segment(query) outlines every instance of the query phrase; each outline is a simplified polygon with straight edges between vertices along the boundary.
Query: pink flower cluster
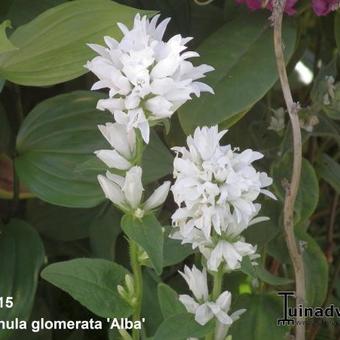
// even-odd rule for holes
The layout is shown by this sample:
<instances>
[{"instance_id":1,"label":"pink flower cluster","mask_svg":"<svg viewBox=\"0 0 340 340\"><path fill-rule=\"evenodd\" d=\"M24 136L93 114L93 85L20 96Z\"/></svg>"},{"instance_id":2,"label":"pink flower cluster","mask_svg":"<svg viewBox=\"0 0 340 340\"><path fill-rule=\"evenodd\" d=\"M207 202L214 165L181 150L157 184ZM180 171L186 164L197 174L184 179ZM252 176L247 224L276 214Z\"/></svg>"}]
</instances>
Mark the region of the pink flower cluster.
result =
<instances>
[{"instance_id":1,"label":"pink flower cluster","mask_svg":"<svg viewBox=\"0 0 340 340\"><path fill-rule=\"evenodd\" d=\"M242 4L240 3L245 3L250 10L257 10L263 8L263 1L259 0L236 0L237 3ZM287 13L289 15L293 15L297 12L296 11L294 8L295 3L296 5L297 0L286 0L285 7L285 13ZM268 0L266 5L265 7L270 10L272 10L272 0Z\"/></svg>"},{"instance_id":2,"label":"pink flower cluster","mask_svg":"<svg viewBox=\"0 0 340 340\"><path fill-rule=\"evenodd\" d=\"M314 11L316 15L320 16L324 16L337 9L340 7L340 1L338 0L312 0L312 6Z\"/></svg>"},{"instance_id":3,"label":"pink flower cluster","mask_svg":"<svg viewBox=\"0 0 340 340\"><path fill-rule=\"evenodd\" d=\"M314 11L317 16L324 16L337 9L340 8L340 0L312 0L312 7ZM236 2L240 4L245 3L250 10L256 10L260 9L264 7L272 11L272 0L267 1L263 0L236 0ZM297 12L294 7L298 0L286 0L285 9L285 13L289 15L293 15Z\"/></svg>"}]
</instances>

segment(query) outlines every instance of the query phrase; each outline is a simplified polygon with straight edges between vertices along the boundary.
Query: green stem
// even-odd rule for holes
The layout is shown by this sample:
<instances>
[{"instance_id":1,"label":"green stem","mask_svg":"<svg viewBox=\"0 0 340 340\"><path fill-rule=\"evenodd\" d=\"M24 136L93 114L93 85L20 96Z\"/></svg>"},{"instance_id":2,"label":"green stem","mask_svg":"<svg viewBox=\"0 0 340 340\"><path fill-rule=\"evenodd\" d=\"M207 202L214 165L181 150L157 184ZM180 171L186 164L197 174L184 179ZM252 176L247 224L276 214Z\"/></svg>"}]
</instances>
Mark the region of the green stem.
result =
<instances>
[{"instance_id":1,"label":"green stem","mask_svg":"<svg viewBox=\"0 0 340 340\"><path fill-rule=\"evenodd\" d=\"M141 320L141 310L143 291L143 282L141 266L138 259L138 247L137 243L130 239L129 241L130 251L130 262L134 280L134 284L136 300L136 303L134 307L133 318L133 322ZM133 340L139 340L140 338L139 329L133 329L132 336Z\"/></svg>"},{"instance_id":2,"label":"green stem","mask_svg":"<svg viewBox=\"0 0 340 340\"><path fill-rule=\"evenodd\" d=\"M224 272L223 274L223 269L219 269L216 273L214 273L213 285L212 298L214 301L218 298L221 293L222 287L223 278Z\"/></svg>"},{"instance_id":3,"label":"green stem","mask_svg":"<svg viewBox=\"0 0 340 340\"><path fill-rule=\"evenodd\" d=\"M221 293L222 289L223 277L224 275L223 268L220 268L213 276L213 288L211 298L214 302L218 298ZM208 334L205 339L208 340L213 340L215 332ZM215 330L216 332L218 326L218 322L216 319L216 325Z\"/></svg>"}]
</instances>

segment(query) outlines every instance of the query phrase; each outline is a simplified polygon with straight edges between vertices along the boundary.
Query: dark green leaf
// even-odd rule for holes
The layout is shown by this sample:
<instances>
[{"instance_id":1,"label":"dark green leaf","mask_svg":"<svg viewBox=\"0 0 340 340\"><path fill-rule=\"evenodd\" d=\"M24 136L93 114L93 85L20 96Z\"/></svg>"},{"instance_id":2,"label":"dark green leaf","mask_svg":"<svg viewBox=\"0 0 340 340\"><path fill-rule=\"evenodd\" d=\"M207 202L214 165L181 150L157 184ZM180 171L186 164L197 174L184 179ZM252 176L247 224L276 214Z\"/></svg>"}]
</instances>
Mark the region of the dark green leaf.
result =
<instances>
[{"instance_id":1,"label":"dark green leaf","mask_svg":"<svg viewBox=\"0 0 340 340\"><path fill-rule=\"evenodd\" d=\"M90 259L82 258L73 260L51 264L42 271L41 276L46 280L66 292L95 314L103 318L122 317L128 317L132 312L131 308L119 295L117 291L117 285L122 283L125 276L128 272L125 268L115 263L106 260L98 259Z\"/></svg>"},{"instance_id":2,"label":"dark green leaf","mask_svg":"<svg viewBox=\"0 0 340 340\"><path fill-rule=\"evenodd\" d=\"M252 244L256 245L260 248L264 246L278 234L280 230L280 215L282 212L282 205L277 201L266 198L259 202L261 205L260 215L265 216L270 218L269 220L258 223L246 229L243 234L248 242Z\"/></svg>"},{"instance_id":3,"label":"dark green leaf","mask_svg":"<svg viewBox=\"0 0 340 340\"><path fill-rule=\"evenodd\" d=\"M318 162L317 167L317 173L336 190L337 193L340 194L340 164L338 163L329 156L326 154L322 154L321 158Z\"/></svg>"},{"instance_id":4,"label":"dark green leaf","mask_svg":"<svg viewBox=\"0 0 340 340\"><path fill-rule=\"evenodd\" d=\"M311 134L313 136L330 137L334 139L340 146L340 129L337 123L328 118L326 115L322 114L321 113L318 117L319 122L314 128Z\"/></svg>"},{"instance_id":5,"label":"dark green leaf","mask_svg":"<svg viewBox=\"0 0 340 340\"><path fill-rule=\"evenodd\" d=\"M98 129L96 125L104 123L112 119L110 115L96 110L96 103L100 97L97 93L79 91L57 96L40 103L29 113L20 129L17 139L17 148L18 156L16 160L16 167L19 177L29 189L41 199L50 203L67 207L83 208L96 206L105 199L97 180L98 171L93 171L85 174L81 174L75 170L79 165L91 159L95 158L94 151L108 146Z\"/></svg>"},{"instance_id":6,"label":"dark green leaf","mask_svg":"<svg viewBox=\"0 0 340 340\"><path fill-rule=\"evenodd\" d=\"M131 239L138 243L147 253L154 268L159 275L162 271L163 263L163 239L164 237L162 227L156 217L152 214L145 215L141 220L129 215L124 215L122 219L121 224L122 229L127 235Z\"/></svg>"},{"instance_id":7,"label":"dark green leaf","mask_svg":"<svg viewBox=\"0 0 340 340\"><path fill-rule=\"evenodd\" d=\"M33 332L29 326L27 330L18 330L15 334L10 340L52 340L52 329L42 329L38 332ZM51 316L49 312L48 307L44 300L38 296L35 300L34 308L33 308L29 322L31 323L34 320L40 320L42 317L46 320L50 320Z\"/></svg>"},{"instance_id":8,"label":"dark green leaf","mask_svg":"<svg viewBox=\"0 0 340 340\"><path fill-rule=\"evenodd\" d=\"M321 306L324 301L327 292L328 282L328 266L326 258L317 242L308 234L304 231L300 225L295 226L295 235L299 246L303 248L303 256L305 268L306 286L306 297L308 305ZM290 258L283 234L282 234L269 243L268 252L281 263L286 264L291 264Z\"/></svg>"},{"instance_id":9,"label":"dark green leaf","mask_svg":"<svg viewBox=\"0 0 340 340\"><path fill-rule=\"evenodd\" d=\"M265 269L262 264L254 265L253 266L249 258L250 257L244 257L242 261L241 267L241 271L248 275L253 276L251 277L257 278L264 282L268 283L275 286L275 285L280 286L289 284L293 282L291 279L283 277L279 277L272 274Z\"/></svg>"},{"instance_id":10,"label":"dark green leaf","mask_svg":"<svg viewBox=\"0 0 340 340\"><path fill-rule=\"evenodd\" d=\"M116 240L121 231L120 226L121 215L110 203L90 224L90 241L91 247L95 257L103 258L110 260L114 260L115 258Z\"/></svg>"},{"instance_id":11,"label":"dark green leaf","mask_svg":"<svg viewBox=\"0 0 340 340\"><path fill-rule=\"evenodd\" d=\"M248 109L264 96L267 91L272 87L277 78L276 66L273 49L272 29L269 24L267 16L255 12L250 16L248 12L237 16L207 38L198 49L201 56L200 61L215 67L215 71L209 73L205 81L215 90L215 96L208 94L202 94L200 98L187 102L180 110L180 120L184 130L188 135L197 126L216 124L233 117ZM284 33L285 51L287 59L292 55L295 42L295 28L290 22L285 27Z\"/></svg>"},{"instance_id":12,"label":"dark green leaf","mask_svg":"<svg viewBox=\"0 0 340 340\"><path fill-rule=\"evenodd\" d=\"M210 322L204 326L202 326L195 321L193 314L186 313L182 313L170 317L163 322L159 327L155 335L154 336L154 340L185 340L190 337L202 337L209 333L213 331L214 327L214 323Z\"/></svg>"},{"instance_id":13,"label":"dark green leaf","mask_svg":"<svg viewBox=\"0 0 340 340\"><path fill-rule=\"evenodd\" d=\"M325 299L327 293L328 285L328 266L327 261L323 252L317 242L306 232L300 227L296 227L296 232L295 230L296 238L300 241L300 245L302 241L303 242L302 246L304 250L303 253L303 257L305 269L306 285L306 296L307 304L311 306L321 306Z\"/></svg>"},{"instance_id":14,"label":"dark green leaf","mask_svg":"<svg viewBox=\"0 0 340 340\"><path fill-rule=\"evenodd\" d=\"M24 0L10 0L10 4L7 9L7 13L3 17L11 20L13 27L17 27L26 23L34 18L44 11L50 8L59 5L67 0L28 0L30 1Z\"/></svg>"},{"instance_id":15,"label":"dark green leaf","mask_svg":"<svg viewBox=\"0 0 340 340\"><path fill-rule=\"evenodd\" d=\"M20 27L11 35L10 40L19 50L8 53L0 58L0 76L21 85L42 86L60 83L77 77L87 72L83 65L95 54L85 43L103 43L103 38L106 34L118 39L121 35L120 31L115 23L120 22L131 24L134 16L139 10L107 0L76 0L59 5L44 12L27 24Z\"/></svg>"},{"instance_id":16,"label":"dark green leaf","mask_svg":"<svg viewBox=\"0 0 340 340\"><path fill-rule=\"evenodd\" d=\"M172 172L173 166L173 157L169 150L163 143L157 134L152 130L150 142L147 146L143 155L143 182L147 184L167 175Z\"/></svg>"},{"instance_id":17,"label":"dark green leaf","mask_svg":"<svg viewBox=\"0 0 340 340\"><path fill-rule=\"evenodd\" d=\"M169 286L161 282L158 286L158 301L159 299L160 306L164 319L166 319L177 314L183 313L186 311L184 306L179 300L178 295L175 290L174 290Z\"/></svg>"},{"instance_id":18,"label":"dark green leaf","mask_svg":"<svg viewBox=\"0 0 340 340\"><path fill-rule=\"evenodd\" d=\"M313 83L313 87L311 91L311 98L314 104L320 105L319 106L319 107L324 105L324 97L328 90L327 79L325 78L331 76L334 78L336 77L337 69L336 62L336 58L333 58L331 62L326 65L323 66L319 71Z\"/></svg>"},{"instance_id":19,"label":"dark green leaf","mask_svg":"<svg viewBox=\"0 0 340 340\"><path fill-rule=\"evenodd\" d=\"M164 256L163 265L164 267L173 265L178 263L184 260L185 258L194 253L194 251L191 246L192 245L186 244L181 244L181 241L169 238L169 233L171 228L169 227L166 231L164 241Z\"/></svg>"},{"instance_id":20,"label":"dark green leaf","mask_svg":"<svg viewBox=\"0 0 340 340\"><path fill-rule=\"evenodd\" d=\"M156 275L154 271L146 267L143 271L143 289L142 314L145 318L145 322L146 332L149 335L154 334L159 326L163 320L162 312L161 311L157 294L157 287L161 279Z\"/></svg>"},{"instance_id":21,"label":"dark green leaf","mask_svg":"<svg viewBox=\"0 0 340 340\"><path fill-rule=\"evenodd\" d=\"M268 245L267 250L270 255L281 263L286 264L290 263L290 259L287 247L285 241L285 237L283 232L281 232L272 240L268 243Z\"/></svg>"},{"instance_id":22,"label":"dark green leaf","mask_svg":"<svg viewBox=\"0 0 340 340\"><path fill-rule=\"evenodd\" d=\"M235 309L239 309L244 308L248 310L241 316L241 319L237 321L231 326L230 333L234 339L268 340L276 339L281 340L285 339L285 335L288 331L287 327L277 326L277 321L282 315L282 302L278 297L266 294L256 295L250 295L241 295L236 304Z\"/></svg>"},{"instance_id":23,"label":"dark green leaf","mask_svg":"<svg viewBox=\"0 0 340 340\"><path fill-rule=\"evenodd\" d=\"M302 166L301 180L297 197L295 204L296 222L302 222L312 215L317 205L319 198L319 187L317 177L314 169L307 159L303 159ZM292 167L292 158L291 154L287 154L272 166L272 174L274 181L274 186L275 192L279 198L283 201L285 195L284 186L289 180L290 182Z\"/></svg>"},{"instance_id":24,"label":"dark green leaf","mask_svg":"<svg viewBox=\"0 0 340 340\"><path fill-rule=\"evenodd\" d=\"M27 217L31 224L40 232L49 238L61 241L71 241L88 237L90 232L90 226L97 221L100 225L100 219L104 216L105 212L106 204L91 208L84 209L78 208L68 208L52 205L39 200L33 199L28 202L27 207Z\"/></svg>"},{"instance_id":25,"label":"dark green leaf","mask_svg":"<svg viewBox=\"0 0 340 340\"><path fill-rule=\"evenodd\" d=\"M33 306L38 280L38 275L41 267L44 261L44 250L43 245L37 233L31 226L24 222L13 218L9 224L1 226L0 243L0 265L1 271L4 275L0 282L0 290L2 298L13 297L13 308L0 308L0 320L13 320L17 318L21 320L28 320ZM9 338L13 330L0 330L0 339L4 340Z\"/></svg>"},{"instance_id":26,"label":"dark green leaf","mask_svg":"<svg viewBox=\"0 0 340 340\"><path fill-rule=\"evenodd\" d=\"M10 143L11 135L11 131L6 112L2 105L0 103L0 153L4 152L8 152Z\"/></svg>"},{"instance_id":27,"label":"dark green leaf","mask_svg":"<svg viewBox=\"0 0 340 340\"><path fill-rule=\"evenodd\" d=\"M335 38L337 46L338 52L340 52L340 14L337 10L336 16L335 14L334 30L335 34Z\"/></svg>"}]
</instances>

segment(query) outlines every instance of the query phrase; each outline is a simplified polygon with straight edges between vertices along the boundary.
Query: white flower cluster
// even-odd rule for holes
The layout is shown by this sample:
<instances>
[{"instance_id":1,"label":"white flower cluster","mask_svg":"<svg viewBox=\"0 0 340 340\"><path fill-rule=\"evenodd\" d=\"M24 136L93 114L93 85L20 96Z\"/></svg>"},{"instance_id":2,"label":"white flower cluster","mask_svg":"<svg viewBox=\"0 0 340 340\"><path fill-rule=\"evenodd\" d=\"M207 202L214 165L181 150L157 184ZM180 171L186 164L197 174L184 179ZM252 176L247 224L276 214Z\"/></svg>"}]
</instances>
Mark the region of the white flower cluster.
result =
<instances>
[{"instance_id":1,"label":"white flower cluster","mask_svg":"<svg viewBox=\"0 0 340 340\"><path fill-rule=\"evenodd\" d=\"M187 147L174 147L177 155L174 161L174 176L177 180L171 189L178 208L172 217L174 229L172 237L180 240L184 243L191 243L194 249L198 247L207 260L207 268L211 271L217 271L222 263L227 271L238 269L244 256L256 257L256 247L246 242L241 234L248 226L267 219L263 217L256 217L261 206L254 202L261 193L275 199L274 195L264 188L270 185L273 181L263 172L258 172L251 163L263 157L261 153L248 149L242 152L235 151L230 145L220 146L220 140L227 131L218 132L218 126L196 128L193 136L187 138Z\"/></svg>"},{"instance_id":2,"label":"white flower cluster","mask_svg":"<svg viewBox=\"0 0 340 340\"><path fill-rule=\"evenodd\" d=\"M109 88L109 98L98 101L97 108L101 110L109 110L114 116L117 123L124 125L129 134L134 129L139 129L145 143L149 143L150 126L169 117L194 94L199 97L202 91L214 93L210 86L196 80L205 77L205 73L214 70L211 66L205 65L195 66L187 59L197 57L198 53L191 51L185 51L191 38L184 38L179 34L172 37L166 42L162 40L165 30L170 19L165 19L157 25L159 15L154 16L150 21L144 16L137 14L134 20L134 26L130 31L124 24L117 24L124 35L120 42L108 36L104 37L106 47L94 44L88 46L100 55L87 62L86 67L100 79L92 86L93 90Z\"/></svg>"},{"instance_id":3,"label":"white flower cluster","mask_svg":"<svg viewBox=\"0 0 340 340\"><path fill-rule=\"evenodd\" d=\"M212 301L209 296L207 280L207 273L205 267L202 272L193 266L191 270L186 265L184 268L184 273L180 272L187 283L195 298L195 299L188 295L180 295L179 299L185 306L188 312L195 314L195 319L199 324L204 325L213 318L216 317L217 319L222 325L229 326L238 319L241 314L246 311L244 309L238 310L229 316L228 314L231 303L231 293L227 291L220 294L216 301Z\"/></svg>"}]
</instances>

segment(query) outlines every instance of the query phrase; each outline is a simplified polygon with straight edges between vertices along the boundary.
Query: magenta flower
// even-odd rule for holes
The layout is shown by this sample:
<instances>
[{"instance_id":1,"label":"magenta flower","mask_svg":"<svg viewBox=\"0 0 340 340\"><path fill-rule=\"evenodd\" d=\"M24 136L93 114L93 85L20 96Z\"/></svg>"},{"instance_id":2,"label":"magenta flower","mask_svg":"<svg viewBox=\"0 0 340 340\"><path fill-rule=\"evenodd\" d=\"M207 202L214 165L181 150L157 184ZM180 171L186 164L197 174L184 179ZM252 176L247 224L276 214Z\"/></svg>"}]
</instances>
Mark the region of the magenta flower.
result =
<instances>
[{"instance_id":1,"label":"magenta flower","mask_svg":"<svg viewBox=\"0 0 340 340\"><path fill-rule=\"evenodd\" d=\"M340 4L340 1L338 0L312 0L312 7L314 11L317 16L324 16L329 14L330 12L335 10L339 8Z\"/></svg>"},{"instance_id":2,"label":"magenta flower","mask_svg":"<svg viewBox=\"0 0 340 340\"><path fill-rule=\"evenodd\" d=\"M260 0L236 0L237 3L242 4L240 3L245 3L250 10L257 10L262 8L262 1ZM294 10L295 3L296 5L297 0L287 0L285 6L285 13L289 15L294 15L296 12L295 8ZM266 6L267 9L272 10L272 0L270 0Z\"/></svg>"}]
</instances>

